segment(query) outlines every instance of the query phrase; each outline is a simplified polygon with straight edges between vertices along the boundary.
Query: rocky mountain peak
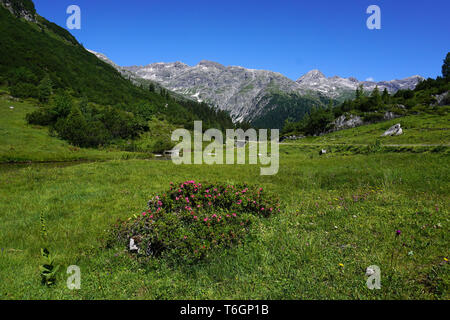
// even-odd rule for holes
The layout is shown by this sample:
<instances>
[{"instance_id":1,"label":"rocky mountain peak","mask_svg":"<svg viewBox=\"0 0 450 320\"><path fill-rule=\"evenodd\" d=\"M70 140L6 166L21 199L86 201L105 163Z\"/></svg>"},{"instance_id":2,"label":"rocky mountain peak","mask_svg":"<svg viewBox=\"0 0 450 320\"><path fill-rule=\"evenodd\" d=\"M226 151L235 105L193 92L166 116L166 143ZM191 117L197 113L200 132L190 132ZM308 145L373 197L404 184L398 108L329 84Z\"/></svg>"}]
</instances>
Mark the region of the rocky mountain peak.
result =
<instances>
[{"instance_id":1,"label":"rocky mountain peak","mask_svg":"<svg viewBox=\"0 0 450 320\"><path fill-rule=\"evenodd\" d=\"M19 18L23 18L28 21L32 22L36 22L36 12L34 4L31 0L0 0L0 4L8 10L14 15Z\"/></svg>"},{"instance_id":2,"label":"rocky mountain peak","mask_svg":"<svg viewBox=\"0 0 450 320\"><path fill-rule=\"evenodd\" d=\"M297 83L308 82L316 80L324 79L326 78L324 74L319 70L317 69L315 69L308 72L297 80Z\"/></svg>"},{"instance_id":3,"label":"rocky mountain peak","mask_svg":"<svg viewBox=\"0 0 450 320\"><path fill-rule=\"evenodd\" d=\"M197 65L197 66L202 67L210 68L225 69L225 68L226 67L221 64L213 61L205 60L201 60Z\"/></svg>"}]
</instances>

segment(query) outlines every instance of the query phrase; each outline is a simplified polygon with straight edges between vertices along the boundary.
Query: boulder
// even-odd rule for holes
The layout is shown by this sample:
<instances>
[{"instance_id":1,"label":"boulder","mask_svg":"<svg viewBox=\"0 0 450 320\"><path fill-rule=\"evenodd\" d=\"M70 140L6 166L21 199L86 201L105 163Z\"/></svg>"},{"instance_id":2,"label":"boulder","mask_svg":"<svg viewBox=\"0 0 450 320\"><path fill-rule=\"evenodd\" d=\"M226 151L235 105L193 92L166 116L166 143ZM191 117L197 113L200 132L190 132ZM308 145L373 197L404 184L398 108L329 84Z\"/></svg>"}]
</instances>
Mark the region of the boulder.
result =
<instances>
[{"instance_id":1,"label":"boulder","mask_svg":"<svg viewBox=\"0 0 450 320\"><path fill-rule=\"evenodd\" d=\"M322 155L327 153L327 150L323 149L322 148L319 152L319 155Z\"/></svg>"},{"instance_id":2,"label":"boulder","mask_svg":"<svg viewBox=\"0 0 450 320\"><path fill-rule=\"evenodd\" d=\"M362 118L356 115L352 115L346 116L347 115L342 115L339 117L333 122L335 130L340 130L349 128L353 128L364 124L364 122Z\"/></svg>"},{"instance_id":3,"label":"boulder","mask_svg":"<svg viewBox=\"0 0 450 320\"><path fill-rule=\"evenodd\" d=\"M384 115L384 120L389 120L399 117L399 116L394 113L390 111L387 111Z\"/></svg>"},{"instance_id":4,"label":"boulder","mask_svg":"<svg viewBox=\"0 0 450 320\"><path fill-rule=\"evenodd\" d=\"M433 105L434 106L440 106L448 104L449 97L450 91L448 91L441 94L435 95L432 96L434 97L436 101Z\"/></svg>"},{"instance_id":5,"label":"boulder","mask_svg":"<svg viewBox=\"0 0 450 320\"><path fill-rule=\"evenodd\" d=\"M403 134L403 131L400 124L395 124L395 125L391 127L386 131L381 135L383 136L388 136L399 135Z\"/></svg>"},{"instance_id":6,"label":"boulder","mask_svg":"<svg viewBox=\"0 0 450 320\"><path fill-rule=\"evenodd\" d=\"M129 250L132 251L138 251L139 249L133 238L130 238L129 246Z\"/></svg>"}]
</instances>

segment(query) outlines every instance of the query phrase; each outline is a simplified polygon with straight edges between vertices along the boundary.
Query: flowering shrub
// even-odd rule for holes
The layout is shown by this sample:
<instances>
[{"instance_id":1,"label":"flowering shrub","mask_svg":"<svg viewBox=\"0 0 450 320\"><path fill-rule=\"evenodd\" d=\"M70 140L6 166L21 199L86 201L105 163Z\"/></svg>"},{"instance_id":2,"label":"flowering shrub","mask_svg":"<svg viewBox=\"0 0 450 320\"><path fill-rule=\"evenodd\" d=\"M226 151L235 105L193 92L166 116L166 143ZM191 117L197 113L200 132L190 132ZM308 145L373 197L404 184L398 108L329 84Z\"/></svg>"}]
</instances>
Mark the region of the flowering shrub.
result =
<instances>
[{"instance_id":1,"label":"flowering shrub","mask_svg":"<svg viewBox=\"0 0 450 320\"><path fill-rule=\"evenodd\" d=\"M190 262L200 259L208 255L211 250L228 247L240 243L248 232L252 222L261 217L267 217L281 210L278 198L259 187L243 185L236 185L204 184L193 181L187 181L179 184L171 183L170 188L167 192L153 197L148 203L148 209L135 217L121 224L119 228L119 238L122 242L126 242L129 250L134 251L140 255L157 257L162 256L168 256Z\"/></svg>"}]
</instances>

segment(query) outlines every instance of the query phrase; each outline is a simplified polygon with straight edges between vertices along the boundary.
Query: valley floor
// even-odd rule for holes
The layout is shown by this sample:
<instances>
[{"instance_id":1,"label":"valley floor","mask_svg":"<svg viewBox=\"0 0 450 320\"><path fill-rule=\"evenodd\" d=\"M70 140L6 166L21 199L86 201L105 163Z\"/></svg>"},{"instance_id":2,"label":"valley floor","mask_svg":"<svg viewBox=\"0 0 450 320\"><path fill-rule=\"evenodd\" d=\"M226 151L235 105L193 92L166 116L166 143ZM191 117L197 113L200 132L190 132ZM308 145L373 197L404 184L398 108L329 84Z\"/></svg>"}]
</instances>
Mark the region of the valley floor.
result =
<instances>
[{"instance_id":1,"label":"valley floor","mask_svg":"<svg viewBox=\"0 0 450 320\"><path fill-rule=\"evenodd\" d=\"M259 166L243 165L175 165L171 162L133 159L58 165L52 164L0 165L0 299L449 299L450 271L449 263L449 155L445 152L383 152L364 154L331 153L320 157L315 146L309 149L291 145L281 146L279 174L272 176L259 176ZM252 233L245 245L217 253L199 264L170 266L163 260L156 260L144 265L135 261L123 247L105 248L107 230L119 219L125 219L144 210L151 195L167 189L169 182L191 180L202 181L256 184L279 194L285 206L282 212L253 226ZM12 158L11 144L23 151L19 159L32 160L50 159L44 155L35 158L33 148L40 149L39 142L21 142L21 134L11 123L2 122L0 154L4 161ZM56 255L55 263L61 266L55 286L42 286L39 274L40 250L42 246L40 216L45 219L48 232L50 252ZM81 290L70 291L66 286L66 267L77 264L81 269ZM373 264L381 268L381 290L369 290L366 286L365 270ZM34 135L28 139L42 139L62 150L69 147L55 138L42 135L38 138ZM93 150L80 150L88 160L91 152L99 159L106 159L111 153Z\"/></svg>"}]
</instances>

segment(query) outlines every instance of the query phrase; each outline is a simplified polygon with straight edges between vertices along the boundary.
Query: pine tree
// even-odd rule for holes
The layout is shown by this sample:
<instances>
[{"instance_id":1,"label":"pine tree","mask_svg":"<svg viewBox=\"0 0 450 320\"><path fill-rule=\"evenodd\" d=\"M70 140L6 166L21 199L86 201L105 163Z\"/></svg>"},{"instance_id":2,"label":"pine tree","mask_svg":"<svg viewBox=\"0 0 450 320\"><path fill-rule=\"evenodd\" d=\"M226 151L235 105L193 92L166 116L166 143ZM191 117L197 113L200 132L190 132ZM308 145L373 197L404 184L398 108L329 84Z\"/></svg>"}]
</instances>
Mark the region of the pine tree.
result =
<instances>
[{"instance_id":1,"label":"pine tree","mask_svg":"<svg viewBox=\"0 0 450 320\"><path fill-rule=\"evenodd\" d=\"M155 85L152 83L150 83L149 88L150 93L151 92L155 92Z\"/></svg>"},{"instance_id":2,"label":"pine tree","mask_svg":"<svg viewBox=\"0 0 450 320\"><path fill-rule=\"evenodd\" d=\"M370 97L370 101L371 109L375 110L379 109L382 105L382 99L379 92L378 86L376 86L372 92Z\"/></svg>"},{"instance_id":3,"label":"pine tree","mask_svg":"<svg viewBox=\"0 0 450 320\"><path fill-rule=\"evenodd\" d=\"M444 64L442 66L442 74L444 78L449 79L450 77L450 52L448 52L444 61Z\"/></svg>"},{"instance_id":4,"label":"pine tree","mask_svg":"<svg viewBox=\"0 0 450 320\"><path fill-rule=\"evenodd\" d=\"M389 103L390 97L389 93L388 92L386 87L383 91L382 97L382 101L386 104Z\"/></svg>"},{"instance_id":5,"label":"pine tree","mask_svg":"<svg viewBox=\"0 0 450 320\"><path fill-rule=\"evenodd\" d=\"M362 98L362 97L364 93L363 85L362 84L358 86L356 90L356 98L357 100L361 98Z\"/></svg>"},{"instance_id":6,"label":"pine tree","mask_svg":"<svg viewBox=\"0 0 450 320\"><path fill-rule=\"evenodd\" d=\"M52 93L52 82L49 76L47 74L41 81L38 87L38 95L39 101L43 103L47 103Z\"/></svg>"},{"instance_id":7,"label":"pine tree","mask_svg":"<svg viewBox=\"0 0 450 320\"><path fill-rule=\"evenodd\" d=\"M62 120L57 127L58 132L62 138L66 139L74 145L78 146L82 146L86 145L86 134L87 124L86 120L78 106L73 106L67 118Z\"/></svg>"}]
</instances>

